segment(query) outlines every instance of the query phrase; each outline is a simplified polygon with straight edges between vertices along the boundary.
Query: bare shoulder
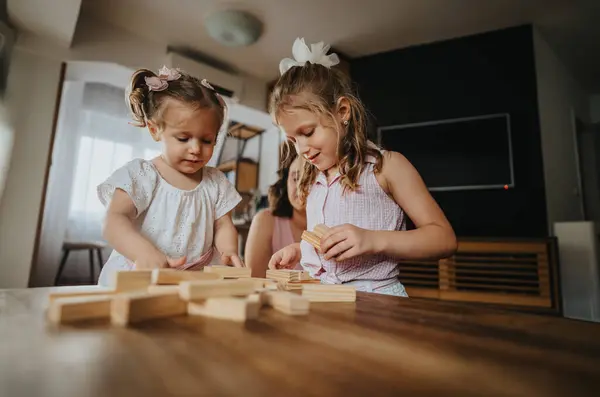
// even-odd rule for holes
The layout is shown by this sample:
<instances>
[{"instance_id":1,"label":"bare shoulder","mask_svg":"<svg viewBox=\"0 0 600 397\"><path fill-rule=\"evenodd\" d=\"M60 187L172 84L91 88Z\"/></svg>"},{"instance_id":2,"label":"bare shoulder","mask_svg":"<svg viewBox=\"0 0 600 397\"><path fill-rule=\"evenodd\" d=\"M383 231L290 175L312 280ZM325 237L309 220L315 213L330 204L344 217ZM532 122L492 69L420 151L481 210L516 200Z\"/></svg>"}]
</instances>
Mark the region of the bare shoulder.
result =
<instances>
[{"instance_id":1,"label":"bare shoulder","mask_svg":"<svg viewBox=\"0 0 600 397\"><path fill-rule=\"evenodd\" d=\"M381 172L377 174L377 180L383 189L388 194L392 194L391 187L396 180L396 183L399 179L410 178L412 173L416 173L416 171L407 158L399 152L391 151L385 151L382 156L382 161Z\"/></svg>"},{"instance_id":2,"label":"bare shoulder","mask_svg":"<svg viewBox=\"0 0 600 397\"><path fill-rule=\"evenodd\" d=\"M272 229L274 222L275 217L272 213L270 209L265 209L260 211L253 217L252 222L252 226L259 227L267 227Z\"/></svg>"}]
</instances>

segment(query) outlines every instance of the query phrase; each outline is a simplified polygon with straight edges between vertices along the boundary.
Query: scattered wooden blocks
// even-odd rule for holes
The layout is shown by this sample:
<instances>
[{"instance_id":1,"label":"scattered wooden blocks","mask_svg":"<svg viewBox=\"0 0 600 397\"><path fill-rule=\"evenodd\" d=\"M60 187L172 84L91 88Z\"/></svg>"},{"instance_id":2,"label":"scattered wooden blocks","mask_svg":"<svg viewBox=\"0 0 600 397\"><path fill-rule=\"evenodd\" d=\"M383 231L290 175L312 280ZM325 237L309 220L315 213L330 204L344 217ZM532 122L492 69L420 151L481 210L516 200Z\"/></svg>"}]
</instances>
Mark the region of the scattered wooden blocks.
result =
<instances>
[{"instance_id":1,"label":"scattered wooden blocks","mask_svg":"<svg viewBox=\"0 0 600 397\"><path fill-rule=\"evenodd\" d=\"M269 270L266 278L250 278L250 269L224 266L206 267L204 272L167 269L120 271L115 274L115 289L94 286L76 287L58 287L49 294L48 321L57 324L68 324L80 321L104 319L117 326L128 326L147 320L184 315L209 317L241 322L258 318L261 307L270 306L275 310L288 315L308 315L311 302L354 302L356 298L356 288L346 285L325 285L309 277L308 272L295 270Z\"/></svg>"},{"instance_id":2,"label":"scattered wooden blocks","mask_svg":"<svg viewBox=\"0 0 600 397\"><path fill-rule=\"evenodd\" d=\"M99 295L95 296L92 295L88 296L64 297L51 300L47 313L49 321L55 324L65 324L88 320L109 319L111 311L111 302L114 295Z\"/></svg>"},{"instance_id":3,"label":"scattered wooden blocks","mask_svg":"<svg viewBox=\"0 0 600 397\"><path fill-rule=\"evenodd\" d=\"M242 268L235 267L229 266L207 266L203 269L205 273L214 273L219 274L225 278L251 278L251 269L246 267Z\"/></svg>"},{"instance_id":4,"label":"scattered wooden blocks","mask_svg":"<svg viewBox=\"0 0 600 397\"><path fill-rule=\"evenodd\" d=\"M303 285L302 292L302 296L306 298L311 302L352 302L356 301L356 289L354 286L346 285L315 284L307 284L309 283Z\"/></svg>"},{"instance_id":5,"label":"scattered wooden blocks","mask_svg":"<svg viewBox=\"0 0 600 397\"><path fill-rule=\"evenodd\" d=\"M183 315L187 313L187 302L181 299L178 293L150 294L144 292L136 293L117 294L112 298L111 313L111 323L114 325L125 326L146 320Z\"/></svg>"},{"instance_id":6,"label":"scattered wooden blocks","mask_svg":"<svg viewBox=\"0 0 600 397\"><path fill-rule=\"evenodd\" d=\"M223 279L222 275L218 273L205 272L201 271L186 271L171 269L152 269L151 283L155 285L176 285L184 281L209 280L216 280Z\"/></svg>"}]
</instances>

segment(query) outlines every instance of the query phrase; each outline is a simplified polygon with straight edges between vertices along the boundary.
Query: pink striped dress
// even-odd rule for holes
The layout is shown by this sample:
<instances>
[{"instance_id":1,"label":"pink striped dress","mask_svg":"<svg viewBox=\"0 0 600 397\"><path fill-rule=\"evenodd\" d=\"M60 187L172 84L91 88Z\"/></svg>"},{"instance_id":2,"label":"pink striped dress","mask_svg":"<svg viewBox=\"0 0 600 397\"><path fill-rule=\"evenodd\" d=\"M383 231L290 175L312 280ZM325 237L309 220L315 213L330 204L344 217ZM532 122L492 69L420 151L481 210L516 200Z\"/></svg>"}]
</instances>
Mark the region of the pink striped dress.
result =
<instances>
[{"instance_id":1,"label":"pink striped dress","mask_svg":"<svg viewBox=\"0 0 600 397\"><path fill-rule=\"evenodd\" d=\"M307 199L307 230L312 230L318 223L331 227L347 223L369 230L405 230L406 226L404 211L387 195L379 184L374 173L375 158L369 155L359 179L359 188L355 191L347 190L344 195L339 173L328 185L325 174L319 173ZM319 278L323 284L348 284L355 285L359 291L372 292L400 296L407 296L405 289L398 279L399 272L397 260L383 255L373 255L357 257L340 262L327 260L308 243L301 241L301 266L314 277Z\"/></svg>"}]
</instances>

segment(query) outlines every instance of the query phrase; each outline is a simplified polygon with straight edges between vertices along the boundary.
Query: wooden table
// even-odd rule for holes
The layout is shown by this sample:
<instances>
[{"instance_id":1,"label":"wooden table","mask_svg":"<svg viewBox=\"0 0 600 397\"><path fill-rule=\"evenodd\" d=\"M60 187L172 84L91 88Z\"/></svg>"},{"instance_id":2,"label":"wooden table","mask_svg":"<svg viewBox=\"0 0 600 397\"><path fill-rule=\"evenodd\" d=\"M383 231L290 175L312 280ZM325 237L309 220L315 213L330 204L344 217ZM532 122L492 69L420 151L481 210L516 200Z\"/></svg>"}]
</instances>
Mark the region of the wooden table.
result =
<instances>
[{"instance_id":1,"label":"wooden table","mask_svg":"<svg viewBox=\"0 0 600 397\"><path fill-rule=\"evenodd\" d=\"M93 397L142 396L434 396L600 396L600 325L564 319L514 313L461 304L389 297L359 293L357 303L313 304L309 316L292 317L264 308L260 319L243 324L193 317L182 317L148 322L135 328L121 329L102 324L93 324L56 328L45 323L44 307L49 289L0 290L0 395L8 397L27 396Z\"/></svg>"}]
</instances>

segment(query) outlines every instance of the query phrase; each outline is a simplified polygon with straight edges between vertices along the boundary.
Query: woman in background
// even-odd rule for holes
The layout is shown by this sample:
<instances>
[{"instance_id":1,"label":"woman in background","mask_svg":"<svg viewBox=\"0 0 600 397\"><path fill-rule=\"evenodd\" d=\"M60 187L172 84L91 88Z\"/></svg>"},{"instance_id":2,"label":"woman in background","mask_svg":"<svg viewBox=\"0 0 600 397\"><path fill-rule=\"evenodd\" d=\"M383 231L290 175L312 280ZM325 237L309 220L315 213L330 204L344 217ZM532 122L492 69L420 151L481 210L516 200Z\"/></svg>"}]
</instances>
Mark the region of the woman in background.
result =
<instances>
[{"instance_id":1,"label":"woman in background","mask_svg":"<svg viewBox=\"0 0 600 397\"><path fill-rule=\"evenodd\" d=\"M251 270L253 277L265 277L269 261L273 254L287 245L300 242L302 233L306 228L306 212L297 195L297 184L301 167L301 160L297 155L294 145L287 143L282 144L280 152L281 166L278 172L279 180L269 187L268 196L269 208L257 213L252 221L245 248L245 263Z\"/></svg>"}]
</instances>

